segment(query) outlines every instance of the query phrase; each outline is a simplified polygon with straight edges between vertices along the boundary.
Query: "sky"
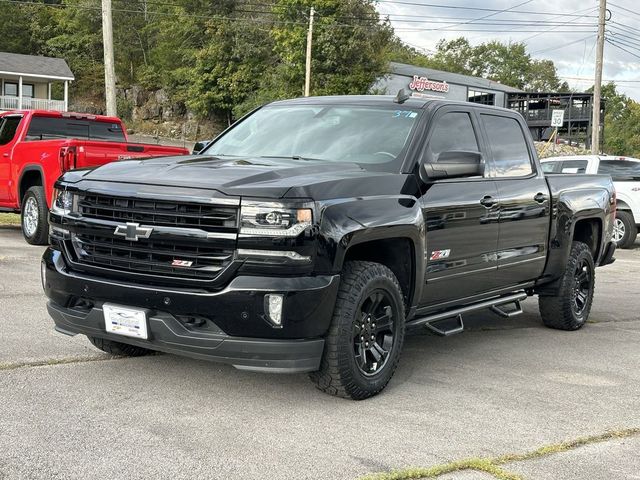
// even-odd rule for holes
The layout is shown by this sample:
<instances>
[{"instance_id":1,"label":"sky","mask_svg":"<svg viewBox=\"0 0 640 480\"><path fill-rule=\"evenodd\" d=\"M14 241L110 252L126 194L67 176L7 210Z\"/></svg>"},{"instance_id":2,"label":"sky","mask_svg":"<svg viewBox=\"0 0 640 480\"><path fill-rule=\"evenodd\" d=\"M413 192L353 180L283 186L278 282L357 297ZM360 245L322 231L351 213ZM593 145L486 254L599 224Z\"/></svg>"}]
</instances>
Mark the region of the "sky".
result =
<instances>
[{"instance_id":1,"label":"sky","mask_svg":"<svg viewBox=\"0 0 640 480\"><path fill-rule=\"evenodd\" d=\"M594 82L596 44L599 2L595 0L432 0L378 0L377 7L381 14L388 15L397 35L406 43L428 54L432 52L440 39L452 39L464 35L473 45L493 40L526 43L528 52L535 58L553 60L562 80L566 80L571 87L581 91L591 87ZM640 11L637 0L616 0L607 2L608 14L604 59L603 81L615 80L619 91L640 102Z\"/></svg>"}]
</instances>

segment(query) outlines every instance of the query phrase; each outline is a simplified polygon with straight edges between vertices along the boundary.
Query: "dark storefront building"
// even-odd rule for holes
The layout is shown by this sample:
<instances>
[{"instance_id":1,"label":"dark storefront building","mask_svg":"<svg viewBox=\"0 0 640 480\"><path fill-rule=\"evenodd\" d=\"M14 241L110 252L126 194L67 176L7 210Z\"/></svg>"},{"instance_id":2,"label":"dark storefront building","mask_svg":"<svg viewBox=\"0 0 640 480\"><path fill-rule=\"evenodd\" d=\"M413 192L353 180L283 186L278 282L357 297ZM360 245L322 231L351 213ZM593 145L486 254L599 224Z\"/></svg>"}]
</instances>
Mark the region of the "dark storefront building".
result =
<instances>
[{"instance_id":1,"label":"dark storefront building","mask_svg":"<svg viewBox=\"0 0 640 480\"><path fill-rule=\"evenodd\" d=\"M488 79L458 74L393 62L390 62L388 74L378 80L373 87L373 92L380 94L395 94L402 88L408 89L414 96L437 97L498 106L516 110L523 115L535 140L548 140L553 130L551 126L552 111L559 109L564 110L564 124L559 129L559 138L574 145L590 145L590 138L593 95L588 93L539 93L527 92Z\"/></svg>"}]
</instances>

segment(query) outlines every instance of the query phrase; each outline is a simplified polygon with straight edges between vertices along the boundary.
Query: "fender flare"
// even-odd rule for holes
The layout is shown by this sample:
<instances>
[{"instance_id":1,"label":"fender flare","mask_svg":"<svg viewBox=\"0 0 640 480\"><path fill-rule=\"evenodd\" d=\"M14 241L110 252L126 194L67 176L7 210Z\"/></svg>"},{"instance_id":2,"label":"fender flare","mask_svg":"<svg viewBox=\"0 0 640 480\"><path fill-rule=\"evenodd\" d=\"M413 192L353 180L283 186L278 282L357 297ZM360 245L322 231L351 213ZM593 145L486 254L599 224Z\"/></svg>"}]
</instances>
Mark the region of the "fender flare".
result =
<instances>
[{"instance_id":1,"label":"fender flare","mask_svg":"<svg viewBox=\"0 0 640 480\"><path fill-rule=\"evenodd\" d=\"M413 252L411 260L414 273L412 303L421 298L425 268L425 224L420 203L415 197L402 195L391 197L386 196L345 199L323 206L320 227L321 236L324 240L321 248L325 249L322 256L328 259L331 263L326 267L333 272L341 271L349 249L361 244L377 240L406 239L410 242Z\"/></svg>"},{"instance_id":2,"label":"fender flare","mask_svg":"<svg viewBox=\"0 0 640 480\"><path fill-rule=\"evenodd\" d=\"M584 189L575 191L569 191L561 193L556 202L549 242L549 247L546 266L542 276L538 282L537 292L547 294L555 294L558 286L558 281L562 276L570 254L572 242L574 238L576 225L582 220L597 221L601 227L600 236L596 253L593 260L597 265L607 247L606 236L609 231L610 217L612 206L609 202L609 192L605 189Z\"/></svg>"},{"instance_id":3,"label":"fender flare","mask_svg":"<svg viewBox=\"0 0 640 480\"><path fill-rule=\"evenodd\" d=\"M20 174L19 179L16 185L16 196L18 208L21 208L22 197L21 192L21 188L24 177L28 172L37 171L39 174L42 182L43 188L46 184L46 178L42 166L37 164L26 164Z\"/></svg>"}]
</instances>

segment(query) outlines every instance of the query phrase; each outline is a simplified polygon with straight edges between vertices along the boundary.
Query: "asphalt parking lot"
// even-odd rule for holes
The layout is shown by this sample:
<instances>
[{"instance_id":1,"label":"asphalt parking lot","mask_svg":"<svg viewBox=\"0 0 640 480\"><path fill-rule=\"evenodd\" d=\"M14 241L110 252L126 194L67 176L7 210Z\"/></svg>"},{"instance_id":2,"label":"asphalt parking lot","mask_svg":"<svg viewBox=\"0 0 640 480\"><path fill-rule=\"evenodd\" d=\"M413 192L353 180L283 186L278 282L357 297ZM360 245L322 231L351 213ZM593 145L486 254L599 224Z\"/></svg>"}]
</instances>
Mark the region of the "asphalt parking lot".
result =
<instances>
[{"instance_id":1,"label":"asphalt parking lot","mask_svg":"<svg viewBox=\"0 0 640 480\"><path fill-rule=\"evenodd\" d=\"M442 479L640 479L640 298L640 248L616 252L616 264L597 270L596 296L589 325L577 332L558 332L542 327L535 298L525 301L525 314L507 321L487 312L467 318L468 332L447 339L420 333L409 338L395 377L381 395L361 403L334 398L316 391L304 375L279 376L236 371L233 367L166 355L128 359L111 357L93 348L84 337L68 337L54 333L40 285L39 260L43 248L26 245L17 229L0 227L0 479L172 478L249 479L357 479L364 475L411 467L424 467L422 474L447 472L461 466L478 467L442 475Z\"/></svg>"}]
</instances>

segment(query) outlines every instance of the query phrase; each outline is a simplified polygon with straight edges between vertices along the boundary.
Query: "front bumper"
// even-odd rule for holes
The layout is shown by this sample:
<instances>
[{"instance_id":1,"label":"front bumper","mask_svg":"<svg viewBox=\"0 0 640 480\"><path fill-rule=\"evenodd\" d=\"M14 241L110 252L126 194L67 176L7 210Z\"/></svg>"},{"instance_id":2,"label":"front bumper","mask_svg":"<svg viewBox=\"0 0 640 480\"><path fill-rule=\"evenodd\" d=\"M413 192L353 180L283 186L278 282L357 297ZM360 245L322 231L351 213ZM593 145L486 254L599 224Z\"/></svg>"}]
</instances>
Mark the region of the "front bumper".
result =
<instances>
[{"instance_id":1,"label":"front bumper","mask_svg":"<svg viewBox=\"0 0 640 480\"><path fill-rule=\"evenodd\" d=\"M98 337L160 351L228 363L242 369L281 372L304 372L318 370L324 346L323 337L328 329L339 282L339 275L295 278L244 276L235 277L225 289L216 292L190 289L170 289L118 282L89 276L69 270L60 251L50 248L43 255L43 281L45 292L49 298L48 309L59 332L71 335L82 334ZM148 341L106 333L102 308L104 302L109 302L143 309L147 312L149 336ZM264 296L267 292L285 295L282 328L275 328L264 315Z\"/></svg>"}]
</instances>

